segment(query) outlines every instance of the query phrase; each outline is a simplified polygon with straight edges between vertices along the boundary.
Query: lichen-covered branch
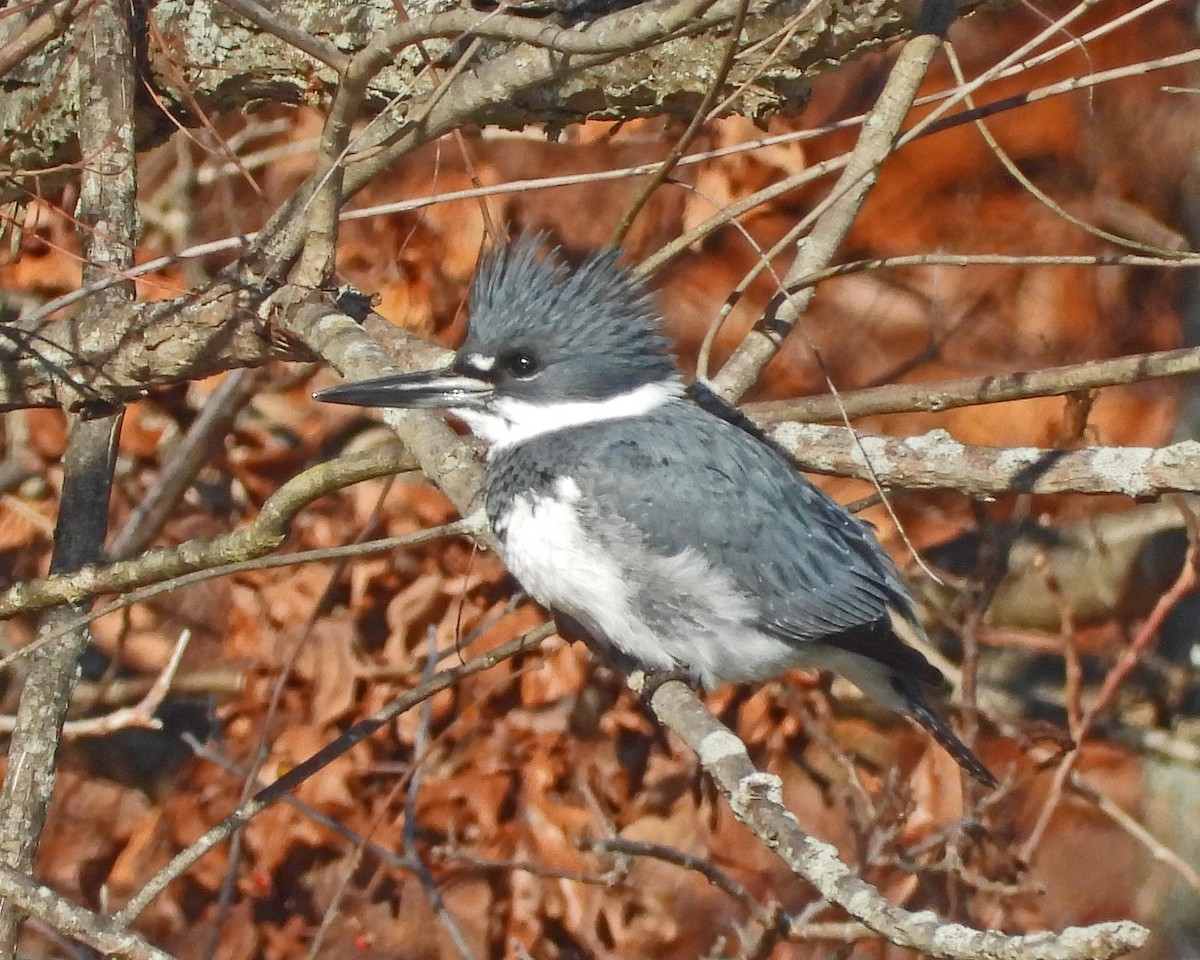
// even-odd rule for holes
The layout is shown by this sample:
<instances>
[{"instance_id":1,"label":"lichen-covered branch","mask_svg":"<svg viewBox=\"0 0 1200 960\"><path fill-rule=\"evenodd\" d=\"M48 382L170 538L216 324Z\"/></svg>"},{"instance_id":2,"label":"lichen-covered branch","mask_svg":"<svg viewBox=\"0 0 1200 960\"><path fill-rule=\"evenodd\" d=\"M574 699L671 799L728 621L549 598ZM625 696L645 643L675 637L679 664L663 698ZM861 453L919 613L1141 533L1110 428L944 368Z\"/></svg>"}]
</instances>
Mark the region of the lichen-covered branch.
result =
<instances>
[{"instance_id":1,"label":"lichen-covered branch","mask_svg":"<svg viewBox=\"0 0 1200 960\"><path fill-rule=\"evenodd\" d=\"M769 430L771 436L791 453L799 466L808 471L870 480L873 475L885 487L953 489L970 496L988 496L1010 493L1116 493L1140 499L1176 492L1200 493L1200 477L1195 466L1200 455L1200 442L1186 441L1161 448L1089 447L1072 450L1033 448L997 448L963 444L941 429L918 436L903 438L857 433L857 443L847 428L810 424L782 424Z\"/></svg>"},{"instance_id":2,"label":"lichen-covered branch","mask_svg":"<svg viewBox=\"0 0 1200 960\"><path fill-rule=\"evenodd\" d=\"M142 27L155 94L167 108L192 103L212 114L238 110L251 102L321 103L340 79L330 63L342 63L336 53L353 56L399 23L391 0L299 0L277 10L289 29L266 29L217 0L160 0L145 7L149 23ZM893 42L911 27L920 5L910 0L874 0L852 4L790 0L758 0L750 6L746 38L764 52L740 59L729 78L730 88L755 78L738 109L756 117L801 106L811 77L826 64ZM722 56L722 45L709 32L675 38L659 52L633 54L580 74L569 70L515 99L496 104L493 121L515 127L541 122L559 125L598 116L627 119L664 113L688 115L700 100ZM80 102L64 76L74 59L73 38L63 27L69 15L47 18L33 37L20 17L0 18L0 60L10 61L5 98L0 98L0 166L32 173L80 161L74 135ZM405 5L411 26L400 27L435 57L453 56L458 37L485 36L493 49L560 39L559 47L586 44L591 23L629 19L631 11L607 0L563 0L543 17L515 17L462 9L443 0L415 0ZM392 103L414 103L429 92L431 81L420 52L410 44L375 77L365 109L375 112ZM138 102L137 144L148 147L176 129L148 100ZM774 44L757 42L790 29L789 40L777 56L766 58ZM73 15L86 4L60 4L53 7ZM193 111L180 109L175 118L186 119Z\"/></svg>"},{"instance_id":3,"label":"lichen-covered branch","mask_svg":"<svg viewBox=\"0 0 1200 960\"><path fill-rule=\"evenodd\" d=\"M111 920L70 902L45 886L36 883L20 873L0 864L0 896L12 902L28 913L64 935L84 943L105 955L133 960L173 960L170 954L156 948L140 936Z\"/></svg>"},{"instance_id":4,"label":"lichen-covered branch","mask_svg":"<svg viewBox=\"0 0 1200 960\"><path fill-rule=\"evenodd\" d=\"M265 294L220 280L202 292L171 300L151 303L129 301L29 330L16 325L0 325L0 411L35 406L63 406L69 409L101 409L137 399L152 387L203 378L234 368L260 365L271 359L312 359L300 347L273 336L270 323L258 313Z\"/></svg>"}]
</instances>

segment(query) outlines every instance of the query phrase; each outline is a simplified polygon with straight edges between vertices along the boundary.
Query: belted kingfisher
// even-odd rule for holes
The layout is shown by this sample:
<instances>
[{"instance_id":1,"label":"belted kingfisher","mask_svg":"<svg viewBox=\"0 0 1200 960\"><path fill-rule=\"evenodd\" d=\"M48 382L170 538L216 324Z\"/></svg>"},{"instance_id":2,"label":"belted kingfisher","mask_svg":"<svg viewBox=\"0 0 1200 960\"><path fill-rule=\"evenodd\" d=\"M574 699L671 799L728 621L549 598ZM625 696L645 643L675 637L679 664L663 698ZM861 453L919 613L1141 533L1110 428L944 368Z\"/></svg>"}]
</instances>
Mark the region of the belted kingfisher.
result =
<instances>
[{"instance_id":1,"label":"belted kingfisher","mask_svg":"<svg viewBox=\"0 0 1200 960\"><path fill-rule=\"evenodd\" d=\"M539 255L540 238L528 236L484 258L472 285L468 336L448 368L352 383L315 394L322 401L370 406L446 408L490 445L484 483L486 512L503 560L526 591L553 613L564 636L585 640L602 658L622 669L684 675L707 689L722 682L763 681L796 666L840 673L881 703L918 721L976 780L995 787L996 779L932 708L922 688L944 684L942 674L896 632L903 625L923 638L912 600L892 562L868 528L795 470L789 458L746 418L697 382L686 388L648 293L608 249L591 255L575 270Z\"/></svg>"}]
</instances>

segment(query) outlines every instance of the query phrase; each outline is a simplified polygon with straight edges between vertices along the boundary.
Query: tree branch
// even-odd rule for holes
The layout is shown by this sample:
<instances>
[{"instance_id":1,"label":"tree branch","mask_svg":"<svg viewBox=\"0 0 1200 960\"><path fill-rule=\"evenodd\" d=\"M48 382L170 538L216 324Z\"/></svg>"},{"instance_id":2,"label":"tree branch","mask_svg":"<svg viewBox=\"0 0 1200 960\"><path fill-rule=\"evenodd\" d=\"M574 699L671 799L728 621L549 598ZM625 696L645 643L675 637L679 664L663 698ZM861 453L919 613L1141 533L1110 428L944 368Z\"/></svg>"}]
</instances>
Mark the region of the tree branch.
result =
<instances>
[{"instance_id":1,"label":"tree branch","mask_svg":"<svg viewBox=\"0 0 1200 960\"><path fill-rule=\"evenodd\" d=\"M47 887L37 884L21 873L0 864L0 896L18 906L25 912L65 935L87 945L108 956L127 958L131 960L173 960L171 955L153 946L137 934L127 929L117 921L102 917L63 898Z\"/></svg>"},{"instance_id":2,"label":"tree branch","mask_svg":"<svg viewBox=\"0 0 1200 960\"><path fill-rule=\"evenodd\" d=\"M125 4L120 0L97 0L86 35L82 29L77 91L89 107L81 113L78 133L81 149L93 158L81 176L78 214L85 258L84 281L131 266L138 229L132 111L134 96L134 57ZM19 700L0 797L0 862L18 872L31 875L56 777L57 750L78 672L78 663L91 634L84 625L46 644L31 659ZM119 412L93 420L75 416L64 460L63 484L51 564L54 573L73 569L99 556L103 549L121 416ZM13 956L17 949L22 919L12 900L0 902L0 956ZM132 283L108 288L91 306L97 319L134 298ZM51 612L40 625L39 634L46 639L78 611L64 605Z\"/></svg>"},{"instance_id":3,"label":"tree branch","mask_svg":"<svg viewBox=\"0 0 1200 960\"><path fill-rule=\"evenodd\" d=\"M88 309L83 316L56 321L34 331L17 325L0 325L0 412L26 407L63 405L68 409L100 409L141 398L150 387L199 379L232 369L262 365L272 359L312 360L298 345L274 336L269 318L259 315L266 292L220 279L197 293L156 303L110 302L106 309Z\"/></svg>"},{"instance_id":4,"label":"tree branch","mask_svg":"<svg viewBox=\"0 0 1200 960\"><path fill-rule=\"evenodd\" d=\"M939 412L963 407L1038 397L1059 396L1082 391L1200 373L1200 348L1193 347L1139 354L1104 360L1096 360L1035 370L929 382L894 384L843 392L837 397L823 395L745 404L742 409L758 423L765 425L787 421L800 422L842 421L843 416L851 420L872 415L905 412Z\"/></svg>"},{"instance_id":5,"label":"tree branch","mask_svg":"<svg viewBox=\"0 0 1200 960\"><path fill-rule=\"evenodd\" d=\"M239 110L254 101L312 104L328 97L340 79L334 67L392 31L406 32L408 45L427 40L432 58L454 54L454 37L489 36L493 45L551 43L587 45L595 24L627 24L640 16L637 9L594 17L585 3L562 3L564 11L577 10L587 22L565 29L554 20L445 9L435 0L413 0L405 5L415 27L397 26L391 7L340 0L289 3L286 30L275 19L261 26L243 19L254 4L238 3L236 15L219 0L163 1L147 10L159 35L173 39L170 50L149 43L147 75L157 79L159 100L166 105L191 101L210 113ZM673 39L665 55L652 62L632 55L586 73L561 72L522 96L496 104L496 121L515 128L534 123L566 124L597 116L627 119L664 113L690 116L723 53L711 30L703 35ZM912 0L888 0L872 5L870 12L836 5L815 16L784 0L758 0L750 9L748 40L752 43L792 27L789 43L777 58L749 57L739 61L729 80L731 88L755 77L754 87L744 95L741 109L756 117L802 105L812 75L827 64L895 41L913 24ZM36 171L79 163L80 155L73 137L80 102L65 79L75 55L70 39L60 33L67 14L60 13L22 35L17 30L1 52L14 82L0 103L0 144L7 145L2 157L13 169ZM417 101L431 89L422 55L411 45L379 71L365 106L370 113ZM151 146L176 129L160 109L138 111L136 135L139 146ZM76 13L86 2L57 4L53 10ZM9 38L0 19L0 43ZM186 76L187 91L173 86ZM655 16L654 4L638 4Z\"/></svg>"},{"instance_id":6,"label":"tree branch","mask_svg":"<svg viewBox=\"0 0 1200 960\"><path fill-rule=\"evenodd\" d=\"M805 277L828 266L845 238L876 179L879 168L890 153L934 56L941 48L943 36L956 13L956 5L939 0L926 0L922 7L923 28L927 31L908 40L900 50L884 87L864 121L857 144L836 185L817 210L821 211L810 233L799 245L797 254L783 281L787 295L776 298L714 379L713 387L727 399L739 399L751 386L810 304L816 288L798 286Z\"/></svg>"},{"instance_id":7,"label":"tree branch","mask_svg":"<svg viewBox=\"0 0 1200 960\"><path fill-rule=\"evenodd\" d=\"M878 481L883 487L923 489L953 489L967 496L987 496L1012 493L1117 493L1140 499L1172 492L1200 492L1200 476L1194 467L1200 455L1200 442L1186 441L1161 448L1091 447L1073 450L1032 448L997 448L962 444L942 429L919 436L898 438L815 424L782 424L768 431L771 437L790 452L801 470Z\"/></svg>"},{"instance_id":8,"label":"tree branch","mask_svg":"<svg viewBox=\"0 0 1200 960\"><path fill-rule=\"evenodd\" d=\"M931 912L911 913L893 905L838 858L835 848L805 833L782 799L782 782L776 776L756 770L743 744L731 731L715 719L688 688L677 681L667 681L654 690L650 703L659 721L679 735L698 756L701 763L739 820L822 895L895 945L913 948L929 956L959 960L998 960L1003 957L1024 960L1105 960L1131 952L1146 943L1150 932L1134 922L1121 921L1069 928L1059 933L1041 933L1013 936L996 931L982 931L942 920ZM640 694L645 678L635 672L629 685Z\"/></svg>"},{"instance_id":9,"label":"tree branch","mask_svg":"<svg viewBox=\"0 0 1200 960\"><path fill-rule=\"evenodd\" d=\"M281 485L264 504L255 520L247 527L204 541L190 541L174 546L157 548L132 558L108 564L87 564L79 569L22 582L0 592L0 620L87 597L123 593L131 589L193 572L263 556L282 545L289 535L291 522L299 511L319 497L352 483L403 472L415 466L411 456L395 446L378 448L314 466Z\"/></svg>"}]
</instances>

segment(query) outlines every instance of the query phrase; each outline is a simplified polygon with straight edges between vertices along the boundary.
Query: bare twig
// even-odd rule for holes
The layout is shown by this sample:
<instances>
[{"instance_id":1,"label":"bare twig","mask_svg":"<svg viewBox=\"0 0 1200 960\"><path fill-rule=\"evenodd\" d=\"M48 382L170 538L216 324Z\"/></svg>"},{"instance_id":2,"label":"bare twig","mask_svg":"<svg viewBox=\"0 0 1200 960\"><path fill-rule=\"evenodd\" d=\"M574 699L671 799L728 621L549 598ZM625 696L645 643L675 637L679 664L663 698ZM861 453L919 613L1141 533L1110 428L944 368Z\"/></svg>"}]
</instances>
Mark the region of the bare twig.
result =
<instances>
[{"instance_id":1,"label":"bare twig","mask_svg":"<svg viewBox=\"0 0 1200 960\"><path fill-rule=\"evenodd\" d=\"M1000 144L983 119L976 119L975 125L994 156L1011 176L1031 195L1057 216L1097 239L1143 253L1171 259L1185 252L1179 248L1166 248L1109 232L1101 229L1072 214L1034 182ZM946 53L956 82L966 87L967 81L953 46L947 45ZM969 109L976 109L973 96L967 94L965 101Z\"/></svg>"},{"instance_id":2,"label":"bare twig","mask_svg":"<svg viewBox=\"0 0 1200 960\"><path fill-rule=\"evenodd\" d=\"M135 705L118 709L102 716L65 722L61 732L61 740L66 740L107 735L121 729L136 727L159 729L162 723L153 716L171 690L172 683L191 636L190 631L185 629L178 639L168 662L154 680L142 699ZM11 733L15 723L15 717L0 716L0 733Z\"/></svg>"},{"instance_id":3,"label":"bare twig","mask_svg":"<svg viewBox=\"0 0 1200 960\"><path fill-rule=\"evenodd\" d=\"M156 676L139 675L107 679L99 683L81 681L75 688L72 708L81 707L89 710L114 708L130 704L144 697L157 680ZM233 695L245 690L247 671L230 666L213 667L179 671L171 678L170 693L188 695Z\"/></svg>"},{"instance_id":4,"label":"bare twig","mask_svg":"<svg viewBox=\"0 0 1200 960\"><path fill-rule=\"evenodd\" d=\"M413 742L412 754L417 760L412 770L405 799L404 826L403 831L404 851L414 872L426 893L435 914L445 930L461 960L474 960L474 953L460 925L448 908L435 877L421 858L417 845L419 793L425 767L421 760L426 752L432 718L432 700L428 698L422 703L419 721ZM436 631L431 625L427 635L428 650L422 682L427 685L433 681L437 661L436 650Z\"/></svg>"},{"instance_id":5,"label":"bare twig","mask_svg":"<svg viewBox=\"0 0 1200 960\"><path fill-rule=\"evenodd\" d=\"M712 117L713 108L722 92L737 55L748 6L748 0L740 0L730 33L725 55L709 87L685 131L679 136L668 155L651 176L640 188L623 215L615 233L613 244L618 245L623 242L639 213L656 189L665 182L703 127Z\"/></svg>"},{"instance_id":6,"label":"bare twig","mask_svg":"<svg viewBox=\"0 0 1200 960\"><path fill-rule=\"evenodd\" d=\"M479 517L474 516L402 536L383 538L362 543L263 557L244 561L207 566L193 572L164 580L157 580L144 587L124 592L119 598L60 624L55 630L42 635L32 643L0 658L0 670L20 658L31 654L45 644L100 617L174 590L210 579L251 571L264 570L304 563L346 559L350 557L389 552L431 542L449 536L479 534Z\"/></svg>"},{"instance_id":7,"label":"bare twig","mask_svg":"<svg viewBox=\"0 0 1200 960\"><path fill-rule=\"evenodd\" d=\"M645 857L663 861L700 874L714 886L756 912L764 906L742 885L721 870L708 858L691 854L672 846L645 841L637 841L618 836L586 840L579 843L581 849L608 856Z\"/></svg>"},{"instance_id":8,"label":"bare twig","mask_svg":"<svg viewBox=\"0 0 1200 960\"><path fill-rule=\"evenodd\" d=\"M1081 391L1200 373L1200 349L1195 347L1133 355L1105 360L1097 360L1036 370L913 384L893 384L839 393L838 399L828 395L746 404L742 409L760 424L771 424L785 421L812 422L840 420L843 414L851 419L886 413L911 412L937 412L969 406L1048 396L1059 396Z\"/></svg>"},{"instance_id":9,"label":"bare twig","mask_svg":"<svg viewBox=\"0 0 1200 960\"><path fill-rule=\"evenodd\" d=\"M785 242L794 244L813 216L817 217L810 232L802 240L777 295L711 383L726 400L737 400L747 392L780 348L786 335L797 326L815 294L815 287L796 287L806 276L829 265L848 234L877 177L878 171L898 140L902 124L956 14L957 5L949 0L924 0L916 27L917 34L905 43L890 70L886 82L863 125L860 137L838 182L813 213L776 245L776 251ZM908 549L931 578L937 577L924 563L895 514L872 467L871 461L860 448L869 478ZM805 332L806 338L831 393L837 398L838 389L829 376L819 350ZM762 258L750 275L770 267L776 253L774 249ZM857 435L850 431L851 440L858 446Z\"/></svg>"},{"instance_id":10,"label":"bare twig","mask_svg":"<svg viewBox=\"0 0 1200 960\"><path fill-rule=\"evenodd\" d=\"M284 544L290 532L290 524L298 512L317 498L349 484L411 470L414 461L396 447L383 447L314 466L283 484L267 500L250 526L204 541L188 541L177 546L157 548L131 559L108 564L89 564L77 570L19 583L0 593L0 619L106 593L117 593L190 573L262 556ZM7 662L0 659L0 669Z\"/></svg>"},{"instance_id":11,"label":"bare twig","mask_svg":"<svg viewBox=\"0 0 1200 960\"><path fill-rule=\"evenodd\" d=\"M890 72L885 86L863 125L862 132L842 176L823 205L824 209L784 278L784 289L790 291L798 280L828 265L851 227L876 178L878 168L889 155L926 72L941 45L941 38L954 14L954 5L937 0L927 0L921 16L928 21L917 28L925 31L906 42ZM713 380L713 387L727 399L738 399L750 388L767 362L775 355L787 333L794 327L810 303L814 290L809 288L777 298Z\"/></svg>"},{"instance_id":12,"label":"bare twig","mask_svg":"<svg viewBox=\"0 0 1200 960\"><path fill-rule=\"evenodd\" d=\"M259 370L241 369L229 374L208 398L202 410L173 449L169 458L157 473L154 484L111 541L107 553L110 558L130 557L139 553L155 538L191 485L201 467L214 453L240 412L263 382L263 376Z\"/></svg>"},{"instance_id":13,"label":"bare twig","mask_svg":"<svg viewBox=\"0 0 1200 960\"><path fill-rule=\"evenodd\" d=\"M322 812L293 794L285 793L279 800L301 812L309 819L343 839L352 846L368 853L382 864L395 869L410 869L407 858L371 841L359 833L351 829L337 819ZM260 775L257 780L249 769L234 762L231 758L196 739L191 733L183 733L183 739L198 757L216 766L220 769L244 782L249 780L265 787L269 782Z\"/></svg>"},{"instance_id":14,"label":"bare twig","mask_svg":"<svg viewBox=\"0 0 1200 960\"><path fill-rule=\"evenodd\" d=\"M1031 861L1057 808L1064 789L1079 757L1082 744L1090 734L1098 719L1111 705L1118 691L1143 656L1155 643L1164 620L1177 603L1200 584L1200 572L1197 568L1198 556L1197 532L1194 517L1186 507L1181 507L1189 519L1189 546L1181 572L1172 587L1158 599L1151 613L1115 664L1108 672L1100 689L1087 709L1073 734L1076 739L1075 747L1065 755L1056 769L1037 821L1022 846L1020 856L1025 863Z\"/></svg>"},{"instance_id":15,"label":"bare twig","mask_svg":"<svg viewBox=\"0 0 1200 960\"><path fill-rule=\"evenodd\" d=\"M1154 860L1167 866L1179 876L1191 889L1194 895L1200 896L1200 873L1178 853L1167 846L1121 806L1105 794L1091 786L1076 772L1072 772L1069 779L1071 788L1089 799L1108 817L1142 845Z\"/></svg>"}]
</instances>

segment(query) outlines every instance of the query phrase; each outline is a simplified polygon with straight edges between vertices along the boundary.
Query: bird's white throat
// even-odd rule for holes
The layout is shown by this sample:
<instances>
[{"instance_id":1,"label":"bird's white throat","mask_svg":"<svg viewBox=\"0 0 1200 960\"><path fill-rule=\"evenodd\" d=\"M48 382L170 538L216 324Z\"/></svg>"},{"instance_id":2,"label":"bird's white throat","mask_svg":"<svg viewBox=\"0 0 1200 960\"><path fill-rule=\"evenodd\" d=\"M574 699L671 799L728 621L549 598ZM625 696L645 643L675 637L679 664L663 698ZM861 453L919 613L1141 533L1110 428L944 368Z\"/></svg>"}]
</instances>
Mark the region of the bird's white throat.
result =
<instances>
[{"instance_id":1,"label":"bird's white throat","mask_svg":"<svg viewBox=\"0 0 1200 960\"><path fill-rule=\"evenodd\" d=\"M684 396L684 385L680 379L672 379L642 385L629 391L596 401L567 401L538 403L512 397L498 396L489 401L484 408L451 408L450 412L466 423L474 435L492 444L493 451L510 447L547 433L598 422L642 416L670 401Z\"/></svg>"}]
</instances>

